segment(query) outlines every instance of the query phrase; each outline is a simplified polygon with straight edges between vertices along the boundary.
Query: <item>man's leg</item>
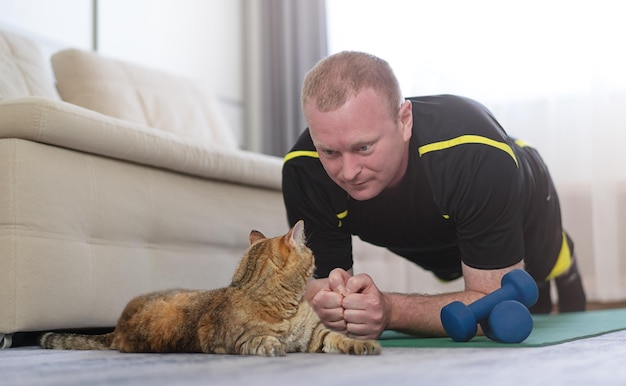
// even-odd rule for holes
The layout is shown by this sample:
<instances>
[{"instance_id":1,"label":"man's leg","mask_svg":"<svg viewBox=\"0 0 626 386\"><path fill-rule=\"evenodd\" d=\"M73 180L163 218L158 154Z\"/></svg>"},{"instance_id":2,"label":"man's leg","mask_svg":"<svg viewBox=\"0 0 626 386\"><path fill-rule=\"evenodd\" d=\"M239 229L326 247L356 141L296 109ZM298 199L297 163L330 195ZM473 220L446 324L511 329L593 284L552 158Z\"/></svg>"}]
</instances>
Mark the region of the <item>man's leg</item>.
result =
<instances>
[{"instance_id":1,"label":"man's leg","mask_svg":"<svg viewBox=\"0 0 626 386\"><path fill-rule=\"evenodd\" d=\"M586 296L578 270L575 256L572 256L572 263L570 267L566 272L555 279L558 297L558 307L560 313L567 312L571 312L584 311L586 308Z\"/></svg>"},{"instance_id":2,"label":"man's leg","mask_svg":"<svg viewBox=\"0 0 626 386\"><path fill-rule=\"evenodd\" d=\"M553 307L551 296L551 282L549 281L537 282L539 294L538 300L530 309L531 313L536 314L548 314L552 311Z\"/></svg>"}]
</instances>

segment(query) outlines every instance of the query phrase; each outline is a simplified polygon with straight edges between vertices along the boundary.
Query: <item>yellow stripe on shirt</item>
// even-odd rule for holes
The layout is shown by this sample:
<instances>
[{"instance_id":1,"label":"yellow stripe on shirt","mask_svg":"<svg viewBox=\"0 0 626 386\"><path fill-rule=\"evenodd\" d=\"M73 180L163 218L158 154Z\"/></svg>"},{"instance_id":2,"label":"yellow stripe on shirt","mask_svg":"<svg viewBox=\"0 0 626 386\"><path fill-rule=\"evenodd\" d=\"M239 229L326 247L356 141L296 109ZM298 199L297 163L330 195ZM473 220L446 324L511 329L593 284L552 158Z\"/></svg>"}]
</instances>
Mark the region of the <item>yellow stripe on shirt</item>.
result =
<instances>
[{"instance_id":1,"label":"yellow stripe on shirt","mask_svg":"<svg viewBox=\"0 0 626 386\"><path fill-rule=\"evenodd\" d=\"M494 147L505 152L511 156L518 167L519 165L518 161L513 151L509 145L505 143L496 141L488 138L476 135L465 135L448 140L436 142L421 146L418 150L420 157L427 153L437 151L448 149L459 145L468 144L482 144Z\"/></svg>"},{"instance_id":2,"label":"yellow stripe on shirt","mask_svg":"<svg viewBox=\"0 0 626 386\"><path fill-rule=\"evenodd\" d=\"M298 151L294 151L286 154L284 158L284 163L294 158L300 157L304 157L319 158L319 154L315 151L310 151L300 150Z\"/></svg>"},{"instance_id":3,"label":"yellow stripe on shirt","mask_svg":"<svg viewBox=\"0 0 626 386\"><path fill-rule=\"evenodd\" d=\"M342 219L344 219L348 214L348 210L346 210L336 215L338 219L338 226L339 228L342 227L343 224Z\"/></svg>"},{"instance_id":4,"label":"yellow stripe on shirt","mask_svg":"<svg viewBox=\"0 0 626 386\"><path fill-rule=\"evenodd\" d=\"M545 280L548 281L557 277L566 272L570 267L572 263L572 258L570 249L567 240L565 233L563 235L562 246L559 255L555 264L551 271Z\"/></svg>"}]
</instances>

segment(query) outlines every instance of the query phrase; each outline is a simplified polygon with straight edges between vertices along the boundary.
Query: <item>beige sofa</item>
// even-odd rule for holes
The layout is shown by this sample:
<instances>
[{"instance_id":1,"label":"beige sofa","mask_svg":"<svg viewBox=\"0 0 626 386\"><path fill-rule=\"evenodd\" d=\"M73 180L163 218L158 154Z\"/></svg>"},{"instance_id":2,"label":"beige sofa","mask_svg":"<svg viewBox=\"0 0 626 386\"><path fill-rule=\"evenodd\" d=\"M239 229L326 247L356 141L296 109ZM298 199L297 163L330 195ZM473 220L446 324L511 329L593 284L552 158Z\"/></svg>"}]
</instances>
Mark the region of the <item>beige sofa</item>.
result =
<instances>
[{"instance_id":1,"label":"beige sofa","mask_svg":"<svg viewBox=\"0 0 626 386\"><path fill-rule=\"evenodd\" d=\"M0 264L0 347L10 347L13 333L19 332L112 326L129 298L144 292L170 287L213 288L228 284L237 261L248 244L249 231L254 228L272 236L286 232L287 223L280 192L281 159L241 150L210 96L188 81L171 75L106 58L85 51L67 50L53 55L52 62L56 83L34 40L0 30Z\"/></svg>"}]
</instances>

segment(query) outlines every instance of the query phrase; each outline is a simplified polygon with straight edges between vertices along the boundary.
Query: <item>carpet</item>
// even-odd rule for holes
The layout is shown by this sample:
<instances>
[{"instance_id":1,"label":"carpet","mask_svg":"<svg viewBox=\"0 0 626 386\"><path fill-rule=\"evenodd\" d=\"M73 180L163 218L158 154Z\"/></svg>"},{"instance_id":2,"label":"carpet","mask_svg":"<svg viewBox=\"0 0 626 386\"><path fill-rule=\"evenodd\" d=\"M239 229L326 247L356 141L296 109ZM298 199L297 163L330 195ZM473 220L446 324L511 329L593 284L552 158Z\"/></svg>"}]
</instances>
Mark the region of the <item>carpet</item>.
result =
<instances>
[{"instance_id":1,"label":"carpet","mask_svg":"<svg viewBox=\"0 0 626 386\"><path fill-rule=\"evenodd\" d=\"M529 337L521 343L513 344L495 342L483 336L478 336L467 342L455 342L448 338L418 338L392 331L385 331L379 340L383 347L439 348L466 347L477 347L482 348L495 347L499 348L508 347L535 347L553 345L579 339L586 338L626 329L626 309L613 309L609 310L603 310L550 315L533 315L533 330Z\"/></svg>"},{"instance_id":2,"label":"carpet","mask_svg":"<svg viewBox=\"0 0 626 386\"><path fill-rule=\"evenodd\" d=\"M124 354L114 351L79 351L45 350L34 347L22 347L0 350L0 384L8 386L198 386L202 385L255 386L322 386L378 386L382 385L405 386L427 385L464 386L470 385L491 386L587 386L591 385L612 386L626 386L626 331L620 331L585 339L579 339L562 344L520 349L498 348L385 348L380 356L361 356L293 353L284 357L274 358L247 356L192 354Z\"/></svg>"}]
</instances>

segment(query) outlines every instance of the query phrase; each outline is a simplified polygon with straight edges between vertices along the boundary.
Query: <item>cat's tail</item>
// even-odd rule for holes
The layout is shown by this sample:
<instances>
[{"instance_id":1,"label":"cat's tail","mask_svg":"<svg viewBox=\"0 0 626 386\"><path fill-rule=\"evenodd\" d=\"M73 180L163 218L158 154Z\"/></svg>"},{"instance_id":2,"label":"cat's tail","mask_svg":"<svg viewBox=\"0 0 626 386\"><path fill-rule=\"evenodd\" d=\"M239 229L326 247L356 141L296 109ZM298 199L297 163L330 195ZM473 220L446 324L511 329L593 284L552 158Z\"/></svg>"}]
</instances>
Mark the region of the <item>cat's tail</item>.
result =
<instances>
[{"instance_id":1,"label":"cat's tail","mask_svg":"<svg viewBox=\"0 0 626 386\"><path fill-rule=\"evenodd\" d=\"M49 349L82 350L111 350L114 334L113 332L107 334L97 335L88 335L64 333L55 333L49 332L42 335L39 340L39 343L42 348Z\"/></svg>"}]
</instances>

